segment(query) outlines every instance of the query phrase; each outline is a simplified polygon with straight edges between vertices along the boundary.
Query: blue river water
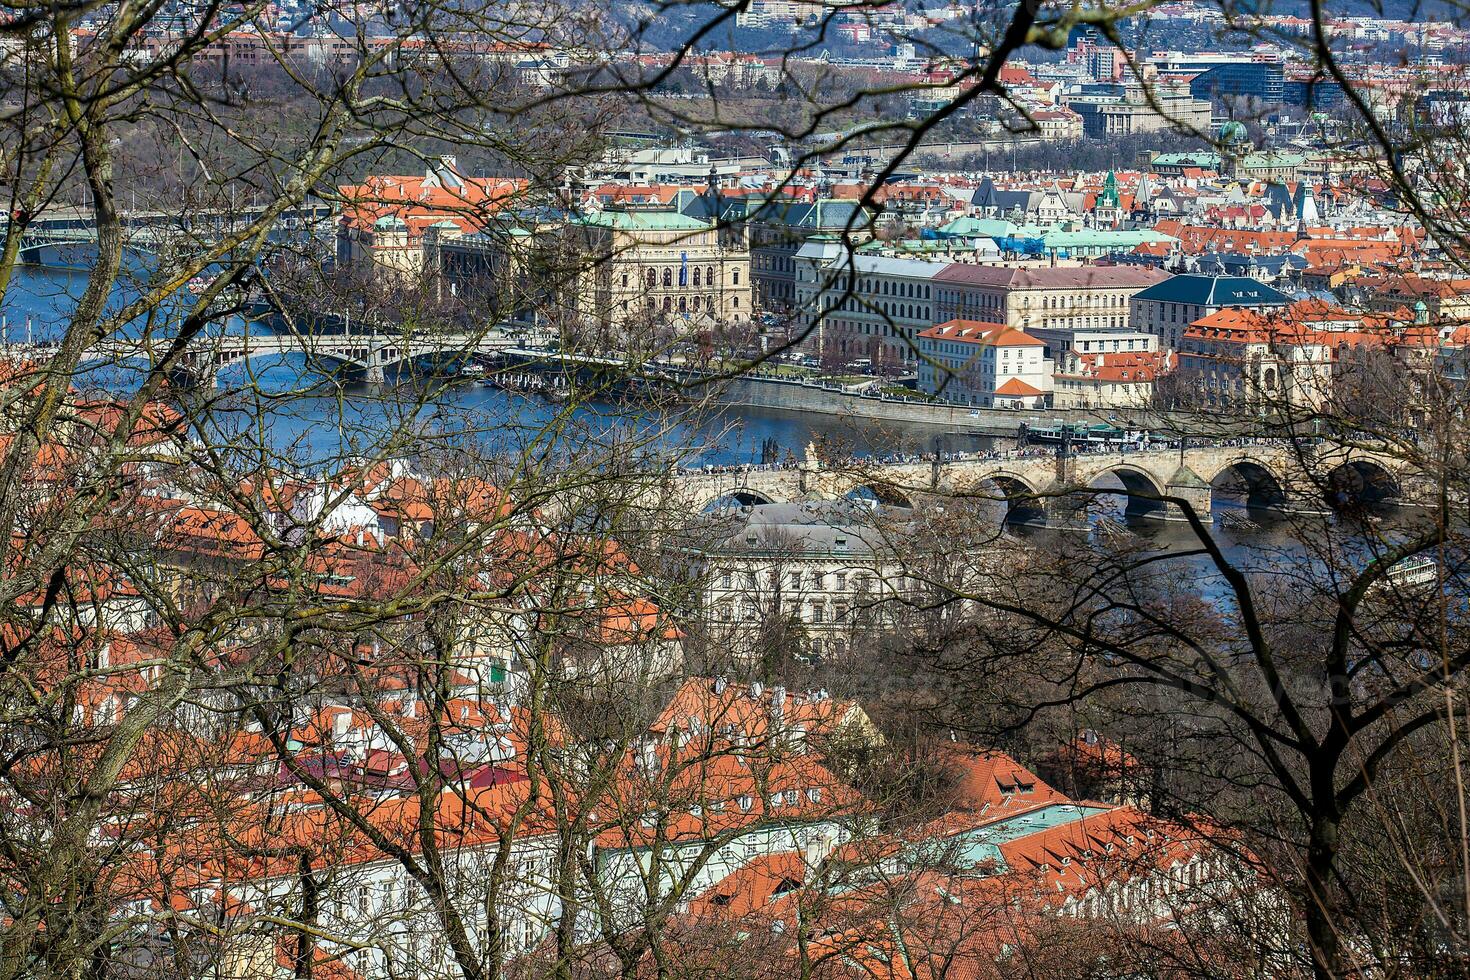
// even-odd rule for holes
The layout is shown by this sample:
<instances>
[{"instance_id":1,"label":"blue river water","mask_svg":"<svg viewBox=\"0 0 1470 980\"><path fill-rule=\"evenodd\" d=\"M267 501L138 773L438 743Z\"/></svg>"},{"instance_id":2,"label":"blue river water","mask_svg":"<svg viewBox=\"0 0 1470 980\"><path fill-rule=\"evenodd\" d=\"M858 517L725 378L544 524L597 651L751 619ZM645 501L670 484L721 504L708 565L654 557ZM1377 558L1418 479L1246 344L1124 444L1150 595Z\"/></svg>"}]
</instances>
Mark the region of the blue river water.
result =
<instances>
[{"instance_id":1,"label":"blue river water","mask_svg":"<svg viewBox=\"0 0 1470 980\"><path fill-rule=\"evenodd\" d=\"M210 415L218 429L209 434L212 446L237 438L244 452L262 442L276 455L271 466L287 460L302 469L314 469L346 452L356 454L376 448L393 425L442 436L447 444L475 438L493 454L545 450L551 443L569 443L574 455L581 445L629 445L632 451L685 465L758 463L774 449L778 457L800 456L807 443L824 443L831 451L881 455L988 448L987 440L933 426L860 423L828 416L731 408L707 418L676 418L639 404L590 403L568 409L534 395L516 394L477 382L426 383L421 379L386 385L335 385L313 378L298 357L259 358L223 371L221 390L249 390L250 396L223 396ZM1327 517L1304 534L1300 525L1289 533L1276 530L1269 519L1259 514L1263 527L1253 530L1216 523L1215 538L1232 561L1260 575L1299 574L1304 557L1346 550L1364 561L1383 548L1378 534L1363 535L1351 524ZM27 266L19 268L0 306L0 334L9 341L58 339L86 282L81 272ZM1152 552L1190 551L1195 544L1181 527L1131 519L1123 513L1124 497L1103 498L1111 517L1129 527L1134 541ZM1196 556L1185 560L1200 595L1229 604L1220 577ZM85 373L76 383L83 388L126 389L130 374L114 366ZM136 293L124 285L112 299L115 306ZM235 320L219 325L220 330L237 333L245 324ZM1234 504L1216 494L1216 515ZM1319 559L1306 559L1319 575L1327 570ZM125 330L137 334L150 324L133 322ZM153 323L152 327L167 336L167 324Z\"/></svg>"},{"instance_id":2,"label":"blue river water","mask_svg":"<svg viewBox=\"0 0 1470 980\"><path fill-rule=\"evenodd\" d=\"M289 453L305 466L366 447L391 424L405 423L405 406L413 406L413 420L432 430L470 432L494 449L522 449L527 441L545 436L554 420L567 422L586 439L612 438L624 429L628 441L690 464L759 463L769 454L798 456L813 441L862 455L984 448L987 440L926 425L868 424L832 416L732 407L702 418L653 417L642 406L592 402L568 411L540 396L516 394L487 384L470 382L437 383L426 389L422 378L384 386L327 384L307 371L301 356L255 358L221 372L221 389L248 389L267 397L243 401L233 416L241 426L264 419L269 423L254 427L275 449ZM7 341L58 340L86 283L80 271L22 265L18 270L0 306ZM81 386L122 390L137 379L134 371L106 365L85 373L77 382ZM168 317L177 316L189 297L180 296L177 307L167 309L152 327L166 336ZM136 289L124 282L113 297L113 309L135 296ZM222 332L240 332L245 326L237 317L218 325ZM135 321L123 331L139 336L150 324Z\"/></svg>"}]
</instances>

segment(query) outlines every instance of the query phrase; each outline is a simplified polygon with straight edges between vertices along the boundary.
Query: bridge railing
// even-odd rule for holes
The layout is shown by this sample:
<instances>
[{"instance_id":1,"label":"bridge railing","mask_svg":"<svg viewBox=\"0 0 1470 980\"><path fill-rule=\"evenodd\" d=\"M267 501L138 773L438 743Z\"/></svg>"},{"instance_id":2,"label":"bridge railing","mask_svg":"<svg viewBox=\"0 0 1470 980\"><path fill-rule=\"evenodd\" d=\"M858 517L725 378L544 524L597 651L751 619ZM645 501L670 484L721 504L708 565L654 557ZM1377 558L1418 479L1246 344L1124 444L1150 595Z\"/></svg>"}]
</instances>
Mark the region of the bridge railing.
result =
<instances>
[{"instance_id":1,"label":"bridge railing","mask_svg":"<svg viewBox=\"0 0 1470 980\"><path fill-rule=\"evenodd\" d=\"M1037 446L1020 449L1001 450L953 451L934 453L915 453L862 457L854 461L855 465L872 466L892 466L931 463L1001 462L1056 458L1062 450L1057 446ZM1097 445L1088 444L1072 445L1070 455L1079 457L1176 455L1181 451L1178 443L1153 443L1144 449L1126 443ZM795 470L810 463L799 461L776 461L767 463L712 464L679 467L679 473L691 476L714 474ZM1277 448L1286 444L1280 439L1233 438L1224 440L1191 440L1186 451L1255 446Z\"/></svg>"}]
</instances>

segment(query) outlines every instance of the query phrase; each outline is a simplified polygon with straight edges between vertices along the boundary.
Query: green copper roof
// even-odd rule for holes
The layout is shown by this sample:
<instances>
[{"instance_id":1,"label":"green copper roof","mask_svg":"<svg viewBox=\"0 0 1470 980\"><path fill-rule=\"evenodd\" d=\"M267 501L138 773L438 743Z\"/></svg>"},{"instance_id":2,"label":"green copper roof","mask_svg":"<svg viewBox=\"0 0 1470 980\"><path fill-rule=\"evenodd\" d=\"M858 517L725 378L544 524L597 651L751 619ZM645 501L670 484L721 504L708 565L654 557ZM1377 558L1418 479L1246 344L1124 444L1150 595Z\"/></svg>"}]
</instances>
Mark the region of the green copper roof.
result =
<instances>
[{"instance_id":1,"label":"green copper roof","mask_svg":"<svg viewBox=\"0 0 1470 980\"><path fill-rule=\"evenodd\" d=\"M1242 160L1242 166L1246 167L1265 166L1300 166L1305 160L1305 156L1301 154L1276 151L1248 153Z\"/></svg>"},{"instance_id":2,"label":"green copper roof","mask_svg":"<svg viewBox=\"0 0 1470 980\"><path fill-rule=\"evenodd\" d=\"M1151 162L1151 166L1165 166L1198 167L1204 169L1217 169L1221 162L1219 154L1206 151L1196 152L1166 153L1158 155Z\"/></svg>"},{"instance_id":3,"label":"green copper roof","mask_svg":"<svg viewBox=\"0 0 1470 980\"><path fill-rule=\"evenodd\" d=\"M1068 803L1052 805L977 829L962 835L964 850L960 859L975 866L991 860L1003 869L1005 865L1000 849L1000 845L1078 821L1095 814L1106 812L1103 808Z\"/></svg>"},{"instance_id":4,"label":"green copper roof","mask_svg":"<svg viewBox=\"0 0 1470 980\"><path fill-rule=\"evenodd\" d=\"M986 219L970 217L959 217L939 227L936 232L945 237L1002 237L1014 234L1019 230L1012 222L1000 219Z\"/></svg>"},{"instance_id":5,"label":"green copper roof","mask_svg":"<svg viewBox=\"0 0 1470 980\"><path fill-rule=\"evenodd\" d=\"M707 230L712 226L704 221L669 210L629 211L609 210L580 216L573 222L593 227L600 227L623 231L691 231Z\"/></svg>"},{"instance_id":6,"label":"green copper roof","mask_svg":"<svg viewBox=\"0 0 1470 980\"><path fill-rule=\"evenodd\" d=\"M1173 244L1177 238L1149 229L1105 229L1087 228L1072 230L1055 228L1042 230L1036 237L1042 238L1045 247L1049 249L1084 248L1133 248L1140 244L1153 243Z\"/></svg>"}]
</instances>

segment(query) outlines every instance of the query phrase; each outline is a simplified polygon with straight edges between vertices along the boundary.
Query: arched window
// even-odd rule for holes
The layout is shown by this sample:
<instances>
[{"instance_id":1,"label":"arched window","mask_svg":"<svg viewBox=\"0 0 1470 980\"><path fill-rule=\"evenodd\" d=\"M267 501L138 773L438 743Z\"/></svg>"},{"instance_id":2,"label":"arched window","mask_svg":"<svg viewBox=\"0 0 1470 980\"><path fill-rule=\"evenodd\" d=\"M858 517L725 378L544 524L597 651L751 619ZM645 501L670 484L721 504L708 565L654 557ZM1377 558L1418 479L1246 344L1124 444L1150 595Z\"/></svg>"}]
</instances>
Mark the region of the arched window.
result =
<instances>
[{"instance_id":1,"label":"arched window","mask_svg":"<svg viewBox=\"0 0 1470 980\"><path fill-rule=\"evenodd\" d=\"M672 311L672 298L666 295L663 299L663 309L666 313Z\"/></svg>"},{"instance_id":2,"label":"arched window","mask_svg":"<svg viewBox=\"0 0 1470 980\"><path fill-rule=\"evenodd\" d=\"M1263 388L1268 391L1273 391L1276 389L1277 379L1275 369L1269 367L1265 369L1263 376Z\"/></svg>"},{"instance_id":3,"label":"arched window","mask_svg":"<svg viewBox=\"0 0 1470 980\"><path fill-rule=\"evenodd\" d=\"M701 269L698 267L694 267L692 284L695 288L699 288L701 285Z\"/></svg>"},{"instance_id":4,"label":"arched window","mask_svg":"<svg viewBox=\"0 0 1470 980\"><path fill-rule=\"evenodd\" d=\"M702 301L702 297L698 296L694 296L692 300L692 309L696 312L700 312ZM698 271L696 269L696 277Z\"/></svg>"},{"instance_id":5,"label":"arched window","mask_svg":"<svg viewBox=\"0 0 1470 980\"><path fill-rule=\"evenodd\" d=\"M705 280L708 285L712 286L716 284L715 270L713 266L706 266L705 271Z\"/></svg>"},{"instance_id":6,"label":"arched window","mask_svg":"<svg viewBox=\"0 0 1470 980\"><path fill-rule=\"evenodd\" d=\"M657 275L655 270L651 268L646 270L645 281L647 289L653 289L656 285L657 279Z\"/></svg>"},{"instance_id":7,"label":"arched window","mask_svg":"<svg viewBox=\"0 0 1470 980\"><path fill-rule=\"evenodd\" d=\"M673 281L671 268L664 268L662 275L662 285L666 288L671 287Z\"/></svg>"}]
</instances>

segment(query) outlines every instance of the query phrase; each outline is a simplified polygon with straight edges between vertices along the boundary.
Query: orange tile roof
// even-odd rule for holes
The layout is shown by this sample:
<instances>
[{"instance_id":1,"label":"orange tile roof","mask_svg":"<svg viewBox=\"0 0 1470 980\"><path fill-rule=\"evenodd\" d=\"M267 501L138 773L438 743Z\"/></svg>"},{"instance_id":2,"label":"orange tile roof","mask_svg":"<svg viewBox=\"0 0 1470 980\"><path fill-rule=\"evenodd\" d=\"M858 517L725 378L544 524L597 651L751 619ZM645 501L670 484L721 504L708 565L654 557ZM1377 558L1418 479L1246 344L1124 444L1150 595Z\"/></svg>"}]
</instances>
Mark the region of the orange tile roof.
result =
<instances>
[{"instance_id":1,"label":"orange tile roof","mask_svg":"<svg viewBox=\"0 0 1470 980\"><path fill-rule=\"evenodd\" d=\"M983 321L953 319L920 332L918 336L925 339L956 341L973 344L996 347L1037 347L1044 346L1043 342L1014 327Z\"/></svg>"},{"instance_id":2,"label":"orange tile roof","mask_svg":"<svg viewBox=\"0 0 1470 980\"><path fill-rule=\"evenodd\" d=\"M994 390L995 394L1003 396L1036 396L1044 394L1044 392L1022 381L1018 378L1012 378Z\"/></svg>"}]
</instances>

